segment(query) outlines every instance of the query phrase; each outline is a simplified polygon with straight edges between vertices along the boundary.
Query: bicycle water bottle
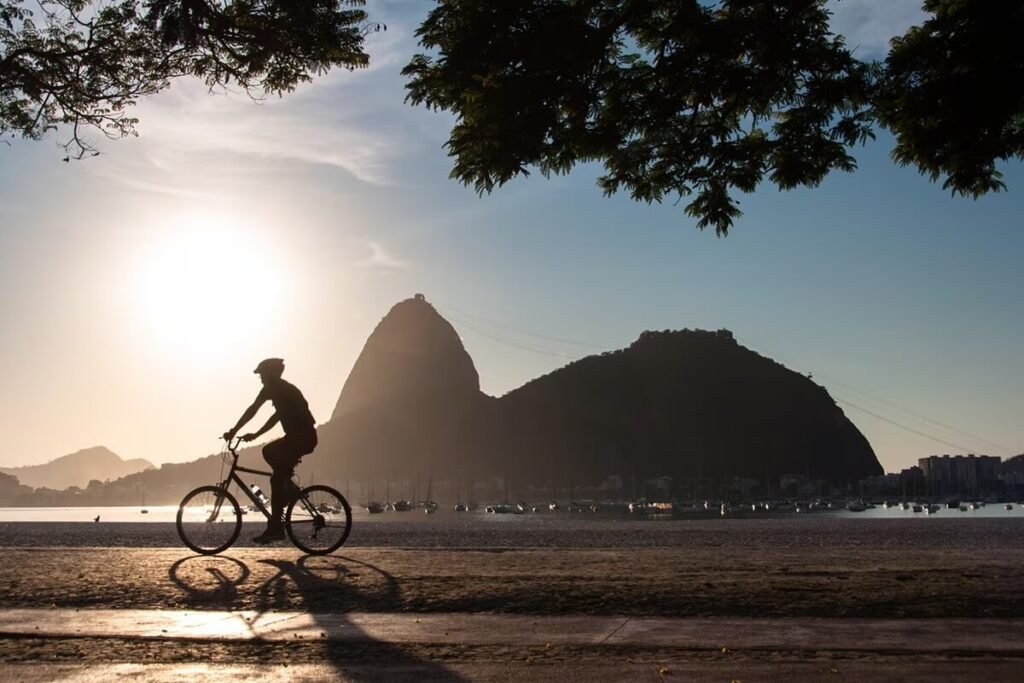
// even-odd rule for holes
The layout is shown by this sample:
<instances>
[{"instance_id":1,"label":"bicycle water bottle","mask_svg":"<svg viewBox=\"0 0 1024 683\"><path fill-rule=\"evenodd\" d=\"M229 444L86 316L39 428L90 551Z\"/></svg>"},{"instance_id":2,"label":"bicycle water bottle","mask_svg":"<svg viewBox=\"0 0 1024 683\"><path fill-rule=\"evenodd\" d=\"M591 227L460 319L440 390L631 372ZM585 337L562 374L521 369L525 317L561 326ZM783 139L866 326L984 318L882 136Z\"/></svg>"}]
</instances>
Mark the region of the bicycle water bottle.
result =
<instances>
[{"instance_id":1,"label":"bicycle water bottle","mask_svg":"<svg viewBox=\"0 0 1024 683\"><path fill-rule=\"evenodd\" d=\"M270 502L269 500L262 491L259 486L255 484L251 484L250 488L253 494L265 507L270 508Z\"/></svg>"}]
</instances>

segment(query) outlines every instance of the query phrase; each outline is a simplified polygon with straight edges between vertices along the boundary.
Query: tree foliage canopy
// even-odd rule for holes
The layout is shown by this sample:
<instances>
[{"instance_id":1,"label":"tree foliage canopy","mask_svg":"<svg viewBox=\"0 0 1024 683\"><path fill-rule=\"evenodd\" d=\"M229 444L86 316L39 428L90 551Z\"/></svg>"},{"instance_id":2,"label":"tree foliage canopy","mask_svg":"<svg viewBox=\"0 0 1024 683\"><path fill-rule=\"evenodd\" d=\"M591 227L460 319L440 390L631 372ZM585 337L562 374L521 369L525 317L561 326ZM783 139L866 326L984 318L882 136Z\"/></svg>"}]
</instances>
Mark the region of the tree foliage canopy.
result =
<instances>
[{"instance_id":1,"label":"tree foliage canopy","mask_svg":"<svg viewBox=\"0 0 1024 683\"><path fill-rule=\"evenodd\" d=\"M455 160L452 176L484 193L535 167L544 174L568 172L578 162L601 162L605 170L598 182L607 195L625 188L635 199L653 202L674 195L691 198L685 211L724 235L740 212L733 191L750 192L766 178L782 189L817 185L830 171L855 169L851 148L871 137L879 122L897 136L896 161L917 166L935 179L946 175L945 188L975 196L1002 187L994 161L1022 155L1024 108L1021 51L1012 47L1024 26L1024 6L1017 2L925 1L932 19L895 40L885 63L861 61L830 28L824 0L727 0L711 3L694 0L448 0L438 3L416 34L429 53L415 56L406 68L409 102L455 113L458 118L446 146Z\"/></svg>"},{"instance_id":2,"label":"tree foliage canopy","mask_svg":"<svg viewBox=\"0 0 1024 683\"><path fill-rule=\"evenodd\" d=\"M599 184L607 195L623 190L648 203L679 196L699 227L725 234L740 213L736 192L750 192L767 180L782 189L818 185L831 171L856 168L852 150L884 126L895 135L894 160L917 168L951 192L975 197L1005 188L997 163L1024 156L1024 52L1013 46L1024 31L1024 3L1008 1L923 0L928 20L893 40L885 61L863 61L830 29L825 0L439 0L416 33L426 53L415 56L405 68L409 101L457 115L446 147L454 160L452 176L484 193L535 167L545 174L569 172L577 163L603 164ZM0 133L39 139L58 126L69 126L68 158L96 153L81 131L92 126L111 138L134 134L137 121L127 114L139 98L165 89L174 77L199 76L210 88L235 87L251 94L284 93L335 66L352 69L368 65L363 39L374 29L358 0L0 0Z\"/></svg>"},{"instance_id":3,"label":"tree foliage canopy","mask_svg":"<svg viewBox=\"0 0 1024 683\"><path fill-rule=\"evenodd\" d=\"M973 2L966 0L926 0L923 8L933 15L927 22L894 39L876 100L876 109L880 122L896 134L898 142L892 154L899 164L916 166L934 181L944 177L943 188L975 197L1005 188L995 162L1024 157L1024 53L1017 42L1024 31L1024 3L1011 1Z\"/></svg>"},{"instance_id":4,"label":"tree foliage canopy","mask_svg":"<svg viewBox=\"0 0 1024 683\"><path fill-rule=\"evenodd\" d=\"M133 134L137 120L126 114L140 97L164 90L175 77L190 75L202 78L209 87L236 87L250 94L283 93L335 66L351 69L366 66L369 58L362 48L366 32L375 28L367 23L362 0L113 0L104 3L87 0L0 0L0 134L19 134L36 140L61 125L70 125L71 137L65 146L72 158L96 152L82 134L83 128L97 128L110 138Z\"/></svg>"}]
</instances>

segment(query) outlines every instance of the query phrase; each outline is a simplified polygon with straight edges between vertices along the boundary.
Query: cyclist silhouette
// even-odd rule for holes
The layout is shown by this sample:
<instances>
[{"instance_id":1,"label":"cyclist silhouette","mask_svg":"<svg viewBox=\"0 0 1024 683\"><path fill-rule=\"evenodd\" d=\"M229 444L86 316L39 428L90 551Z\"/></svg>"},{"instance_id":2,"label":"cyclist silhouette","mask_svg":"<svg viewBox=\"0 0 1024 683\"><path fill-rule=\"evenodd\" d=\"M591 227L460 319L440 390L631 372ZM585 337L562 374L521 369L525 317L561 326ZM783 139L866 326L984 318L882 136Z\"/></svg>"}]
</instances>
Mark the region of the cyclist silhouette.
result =
<instances>
[{"instance_id":1,"label":"cyclist silhouette","mask_svg":"<svg viewBox=\"0 0 1024 683\"><path fill-rule=\"evenodd\" d=\"M283 437L267 444L262 448L263 457L272 468L271 485L271 513L266 530L252 540L261 544L284 539L283 513L298 491L291 479L295 467L302 456L313 452L317 444L317 435L314 427L315 421L309 410L307 402L298 388L283 379L284 361L278 358L270 358L259 363L254 372L260 376L263 388L232 429L224 433L223 437L230 441L243 426L252 419L263 404L270 399L276 411L259 430L242 436L242 441L253 441L280 422L285 433Z\"/></svg>"}]
</instances>

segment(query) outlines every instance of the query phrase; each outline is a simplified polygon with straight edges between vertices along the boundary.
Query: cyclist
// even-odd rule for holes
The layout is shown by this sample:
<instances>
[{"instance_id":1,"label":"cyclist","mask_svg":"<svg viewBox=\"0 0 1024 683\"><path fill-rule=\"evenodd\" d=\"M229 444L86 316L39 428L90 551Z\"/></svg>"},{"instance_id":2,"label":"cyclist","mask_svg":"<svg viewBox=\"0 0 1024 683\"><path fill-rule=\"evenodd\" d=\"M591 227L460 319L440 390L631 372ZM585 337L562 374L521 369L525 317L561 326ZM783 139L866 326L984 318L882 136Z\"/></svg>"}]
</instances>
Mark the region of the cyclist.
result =
<instances>
[{"instance_id":1,"label":"cyclist","mask_svg":"<svg viewBox=\"0 0 1024 683\"><path fill-rule=\"evenodd\" d=\"M261 544L284 539L283 512L298 491L291 479L295 467L302 456L313 452L317 444L317 435L314 427L315 421L309 410L307 402L298 388L283 379L284 361L279 358L269 358L259 363L254 372L260 376L263 388L232 429L224 433L223 437L230 441L247 422L252 419L263 404L268 400L272 402L275 412L259 431L242 435L242 440L248 442L256 439L280 422L285 433L283 437L267 444L262 448L263 457L272 468L271 485L271 513L266 530L252 540Z\"/></svg>"}]
</instances>

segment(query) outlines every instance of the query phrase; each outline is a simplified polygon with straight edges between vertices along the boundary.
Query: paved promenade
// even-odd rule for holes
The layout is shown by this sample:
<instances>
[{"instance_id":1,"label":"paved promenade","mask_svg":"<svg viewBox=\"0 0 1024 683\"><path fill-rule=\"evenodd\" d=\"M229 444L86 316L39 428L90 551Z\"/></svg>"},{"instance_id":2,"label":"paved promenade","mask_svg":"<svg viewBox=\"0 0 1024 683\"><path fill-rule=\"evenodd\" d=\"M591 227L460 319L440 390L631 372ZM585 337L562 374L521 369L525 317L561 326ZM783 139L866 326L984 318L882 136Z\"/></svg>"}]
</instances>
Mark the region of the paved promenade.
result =
<instances>
[{"instance_id":1,"label":"paved promenade","mask_svg":"<svg viewBox=\"0 0 1024 683\"><path fill-rule=\"evenodd\" d=\"M306 639L364 643L460 644L470 646L620 646L717 651L724 649L756 651L870 652L893 654L993 655L1024 659L1024 619L959 619L937 620L872 619L773 619L545 616L482 614L395 614L391 613L315 614L296 612L251 612L156 610L102 610L0 609L0 636L14 636L271 641Z\"/></svg>"},{"instance_id":2,"label":"paved promenade","mask_svg":"<svg viewBox=\"0 0 1024 683\"><path fill-rule=\"evenodd\" d=\"M200 674L205 680L233 679L374 680L504 680L519 678L537 680L775 680L835 680L841 673L871 680L925 680L951 676L982 680L1021 680L1024 673L1024 619L775 619L539 616L480 614L314 614L295 612L132 610L0 609L0 638L7 663L0 666L1 680L180 680ZM67 661L61 652L77 647L77 661ZM288 665L275 664L275 657L287 653ZM21 648L23 659L12 653Z\"/></svg>"}]
</instances>

